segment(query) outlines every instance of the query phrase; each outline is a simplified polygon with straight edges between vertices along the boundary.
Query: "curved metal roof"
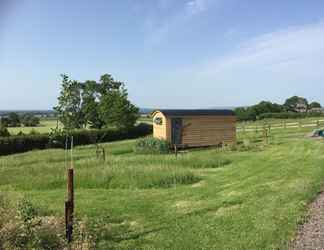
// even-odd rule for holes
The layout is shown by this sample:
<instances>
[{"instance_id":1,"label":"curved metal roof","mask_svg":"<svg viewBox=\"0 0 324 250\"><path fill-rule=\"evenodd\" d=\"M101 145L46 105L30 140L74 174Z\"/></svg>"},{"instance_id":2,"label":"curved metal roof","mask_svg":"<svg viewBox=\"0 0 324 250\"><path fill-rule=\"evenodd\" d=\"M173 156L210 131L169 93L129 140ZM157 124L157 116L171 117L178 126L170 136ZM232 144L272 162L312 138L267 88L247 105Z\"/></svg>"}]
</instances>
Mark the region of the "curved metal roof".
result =
<instances>
[{"instance_id":1,"label":"curved metal roof","mask_svg":"<svg viewBox=\"0 0 324 250\"><path fill-rule=\"evenodd\" d=\"M235 114L233 110L225 109L162 109L160 110L155 110L153 113L153 114L158 111L162 113L166 116L234 116Z\"/></svg>"}]
</instances>

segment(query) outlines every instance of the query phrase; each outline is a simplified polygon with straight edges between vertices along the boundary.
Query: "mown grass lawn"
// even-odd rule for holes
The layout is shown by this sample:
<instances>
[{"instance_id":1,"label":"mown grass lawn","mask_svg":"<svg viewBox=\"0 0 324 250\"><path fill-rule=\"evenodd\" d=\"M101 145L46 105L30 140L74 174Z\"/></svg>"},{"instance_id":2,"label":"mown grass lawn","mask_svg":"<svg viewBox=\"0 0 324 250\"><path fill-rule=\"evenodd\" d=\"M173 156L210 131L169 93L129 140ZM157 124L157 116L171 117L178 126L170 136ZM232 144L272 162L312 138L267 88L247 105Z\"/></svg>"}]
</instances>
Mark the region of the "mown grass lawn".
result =
<instances>
[{"instance_id":1,"label":"mown grass lawn","mask_svg":"<svg viewBox=\"0 0 324 250\"><path fill-rule=\"evenodd\" d=\"M289 240L293 238L297 225L302 222L307 204L314 198L321 189L324 178L324 143L320 140L314 140L304 137L305 129L295 130L275 131L270 139L271 145L265 145L261 142L256 143L251 141L260 141L260 136L252 133L240 134L239 139L249 138L251 144L247 151L236 151L213 149L192 150L180 154L176 159L174 155L135 155L132 150L134 141L127 141L104 144L107 154L107 159L105 163L95 157L95 148L91 146L79 147L74 150L74 163L76 175L76 217L90 220L109 217L111 230L109 235L102 235L102 241L108 241L111 248L124 249L286 249ZM0 157L0 190L14 197L26 196L45 213L63 216L65 195L65 155L63 150L44 150L15 155Z\"/></svg>"}]
</instances>

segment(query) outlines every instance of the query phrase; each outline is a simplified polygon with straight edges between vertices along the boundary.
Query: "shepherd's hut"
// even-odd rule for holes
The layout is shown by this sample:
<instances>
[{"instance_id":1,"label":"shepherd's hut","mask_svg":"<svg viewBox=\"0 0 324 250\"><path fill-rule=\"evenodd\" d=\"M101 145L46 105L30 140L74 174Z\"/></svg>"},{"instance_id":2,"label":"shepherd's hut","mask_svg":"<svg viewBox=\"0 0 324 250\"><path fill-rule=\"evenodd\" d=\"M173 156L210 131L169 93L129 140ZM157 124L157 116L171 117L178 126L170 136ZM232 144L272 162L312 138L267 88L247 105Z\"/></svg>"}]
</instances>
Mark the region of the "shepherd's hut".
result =
<instances>
[{"instance_id":1,"label":"shepherd's hut","mask_svg":"<svg viewBox=\"0 0 324 250\"><path fill-rule=\"evenodd\" d=\"M236 142L236 118L234 112L231 110L195 110L163 109L161 110L157 110L152 113L153 119L153 136L156 138L164 139L168 141L173 145L181 147L190 147L213 146L224 144L232 144Z\"/></svg>"}]
</instances>

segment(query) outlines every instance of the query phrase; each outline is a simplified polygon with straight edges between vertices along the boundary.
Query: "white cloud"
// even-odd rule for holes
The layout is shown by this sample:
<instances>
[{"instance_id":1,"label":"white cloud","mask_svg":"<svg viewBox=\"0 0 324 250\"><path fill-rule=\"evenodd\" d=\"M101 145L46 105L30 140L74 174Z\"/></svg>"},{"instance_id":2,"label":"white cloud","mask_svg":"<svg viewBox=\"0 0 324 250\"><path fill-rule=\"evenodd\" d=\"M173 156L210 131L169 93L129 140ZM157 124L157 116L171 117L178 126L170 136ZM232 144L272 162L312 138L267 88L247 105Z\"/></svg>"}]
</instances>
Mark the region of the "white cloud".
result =
<instances>
[{"instance_id":1,"label":"white cloud","mask_svg":"<svg viewBox=\"0 0 324 250\"><path fill-rule=\"evenodd\" d=\"M310 65L313 70L315 66L318 69L324 67L324 22L313 24L298 27L294 27L279 31L261 35L243 42L231 54L221 58L212 60L208 62L203 71L210 74L225 72L229 70L233 72L236 69L254 70L258 71L262 70L269 73L281 72L286 74L290 73L296 75L313 75L320 72L310 71Z\"/></svg>"},{"instance_id":2,"label":"white cloud","mask_svg":"<svg viewBox=\"0 0 324 250\"><path fill-rule=\"evenodd\" d=\"M195 15L200 13L206 10L210 1L206 0L192 0L187 2L185 8L186 6L186 13L189 15Z\"/></svg>"},{"instance_id":3,"label":"white cloud","mask_svg":"<svg viewBox=\"0 0 324 250\"><path fill-rule=\"evenodd\" d=\"M177 10L169 11L174 14L161 17L160 18L153 16L148 17L146 21L146 26L149 27L149 33L146 42L151 45L155 45L158 44L169 37L171 33L176 31L182 26L186 24L194 17L199 15L208 10L211 5L220 2L220 0L188 0ZM170 1L168 0L158 0L158 8L164 9L171 8Z\"/></svg>"},{"instance_id":4,"label":"white cloud","mask_svg":"<svg viewBox=\"0 0 324 250\"><path fill-rule=\"evenodd\" d=\"M281 102L290 95L298 95L305 96L310 99L321 101L324 105L324 21L307 25L293 27L282 30L260 35L242 42L230 52L221 57L211 58L207 61L192 65L173 73L167 80L171 83L178 83L172 87L176 93L182 89L187 89L191 96L187 96L186 99L199 100L195 105L200 107L217 106L227 106L252 104L263 99ZM185 103L185 101L178 98L177 101Z\"/></svg>"}]
</instances>

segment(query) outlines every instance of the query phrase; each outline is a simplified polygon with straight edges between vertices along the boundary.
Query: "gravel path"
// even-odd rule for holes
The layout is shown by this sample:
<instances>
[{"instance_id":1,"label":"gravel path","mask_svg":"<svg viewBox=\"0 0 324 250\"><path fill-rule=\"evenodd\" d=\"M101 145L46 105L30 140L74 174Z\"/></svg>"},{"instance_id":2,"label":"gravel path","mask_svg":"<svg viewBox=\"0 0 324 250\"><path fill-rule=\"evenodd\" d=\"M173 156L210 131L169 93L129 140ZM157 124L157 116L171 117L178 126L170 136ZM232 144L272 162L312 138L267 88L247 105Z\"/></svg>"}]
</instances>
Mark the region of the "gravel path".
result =
<instances>
[{"instance_id":1,"label":"gravel path","mask_svg":"<svg viewBox=\"0 0 324 250\"><path fill-rule=\"evenodd\" d=\"M310 205L309 209L308 218L305 224L300 227L298 231L296 239L292 243L290 250L320 250L324 249L324 192L321 192L315 201Z\"/></svg>"}]
</instances>

